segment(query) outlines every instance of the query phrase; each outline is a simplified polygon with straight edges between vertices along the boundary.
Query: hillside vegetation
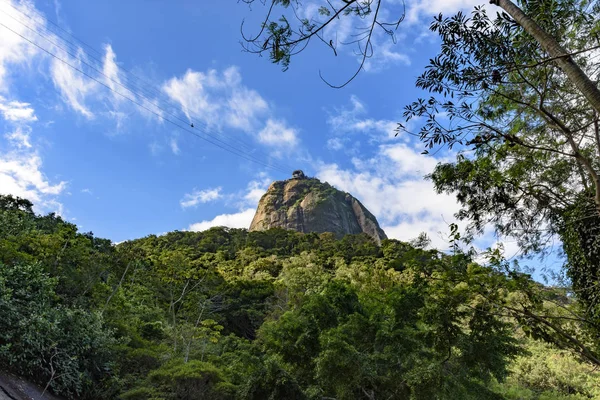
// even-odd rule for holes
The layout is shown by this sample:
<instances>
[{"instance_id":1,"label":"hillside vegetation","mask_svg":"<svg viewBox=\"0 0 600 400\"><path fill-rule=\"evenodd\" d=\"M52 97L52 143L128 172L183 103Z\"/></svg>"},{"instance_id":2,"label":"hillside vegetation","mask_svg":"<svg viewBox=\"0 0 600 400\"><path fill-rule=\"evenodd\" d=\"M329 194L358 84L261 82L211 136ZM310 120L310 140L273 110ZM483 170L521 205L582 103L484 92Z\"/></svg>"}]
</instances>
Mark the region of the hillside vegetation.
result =
<instances>
[{"instance_id":1,"label":"hillside vegetation","mask_svg":"<svg viewBox=\"0 0 600 400\"><path fill-rule=\"evenodd\" d=\"M34 380L66 398L99 399L464 399L600 399L600 374L589 361L597 347L597 332L571 316L577 306L563 290L548 288L532 281L529 276L505 269L501 258L485 267L474 262L471 256L457 251L450 255L427 249L425 240L408 243L385 239L380 248L366 235L349 235L337 241L332 234L305 234L277 229L253 232L240 229L213 228L203 232L174 232L113 245L110 241L85 233L53 214L36 216L29 201L3 196L0 203L0 367ZM575 346L567 337L575 338L581 346Z\"/></svg>"}]
</instances>

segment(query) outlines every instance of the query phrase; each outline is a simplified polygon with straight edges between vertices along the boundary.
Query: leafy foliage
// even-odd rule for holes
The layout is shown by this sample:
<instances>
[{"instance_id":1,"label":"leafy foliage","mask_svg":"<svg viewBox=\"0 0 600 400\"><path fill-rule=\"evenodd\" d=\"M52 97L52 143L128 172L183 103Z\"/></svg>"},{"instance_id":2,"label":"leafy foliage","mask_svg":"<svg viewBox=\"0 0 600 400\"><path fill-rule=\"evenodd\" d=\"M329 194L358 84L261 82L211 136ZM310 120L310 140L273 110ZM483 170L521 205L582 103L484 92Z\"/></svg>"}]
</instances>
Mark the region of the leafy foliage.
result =
<instances>
[{"instance_id":1,"label":"leafy foliage","mask_svg":"<svg viewBox=\"0 0 600 400\"><path fill-rule=\"evenodd\" d=\"M405 5L381 0L345 0L319 1L308 6L297 0L269 0L261 2L268 10L262 19L257 33L248 36L243 23L241 28L243 41L242 45L245 51L261 55L266 52L272 62L281 65L284 71L288 69L292 57L302 52L313 40L322 43L335 57L344 46L352 46L360 64L354 74L341 85L332 87L343 87L356 77L368 59L373 56L375 44L375 36L382 34L391 37L395 42L395 32L405 17ZM257 4L257 0L241 0L250 5ZM340 29L339 23L343 18L346 29ZM339 29L340 36L335 31ZM352 33L340 32L346 30Z\"/></svg>"},{"instance_id":2,"label":"leafy foliage","mask_svg":"<svg viewBox=\"0 0 600 400\"><path fill-rule=\"evenodd\" d=\"M587 399L600 397L600 372L581 363L566 351L555 349L543 343L531 341L526 343L528 354L520 355L510 367L511 372L509 378L503 383L499 385L498 391L508 398L531 399L537 398L544 399Z\"/></svg>"},{"instance_id":3,"label":"leafy foliage","mask_svg":"<svg viewBox=\"0 0 600 400\"><path fill-rule=\"evenodd\" d=\"M0 319L2 326L0 333L0 366L11 369L18 373L33 376L40 384L45 384L57 393L85 398L92 398L98 395L106 378L113 374L115 365L111 348L116 343L110 331L104 327L102 316L97 313L79 308L64 306L57 302L56 287L57 280L45 274L39 264L6 266L0 263Z\"/></svg>"},{"instance_id":4,"label":"leafy foliage","mask_svg":"<svg viewBox=\"0 0 600 400\"><path fill-rule=\"evenodd\" d=\"M525 335L546 340L584 356L586 351L593 355L592 332L569 316L578 305L554 289L544 288L523 274L507 274L500 259L495 265L480 266L467 253L450 255L427 249L427 238L421 237L412 245L388 239L378 248L366 236L358 235L335 240L332 234L303 234L281 230L254 232L216 227L203 232L174 232L113 245L90 234L79 234L74 226L55 216L35 216L28 201L0 196L2 226L0 244L4 250L0 267L0 367L28 376L67 398L180 399L255 399L500 398L511 389L564 393L562 385L525 381L520 371L531 363L522 346ZM578 369L572 383L582 395L595 393L593 384L580 378L590 367L563 352ZM575 336L583 348L567 338ZM560 383L571 379L556 375ZM72 276L79 285L69 283Z\"/></svg>"},{"instance_id":5,"label":"leafy foliage","mask_svg":"<svg viewBox=\"0 0 600 400\"><path fill-rule=\"evenodd\" d=\"M567 261L566 268L574 289L587 310L584 318L598 322L600 291L597 284L599 254L597 223L600 212L600 134L597 111L541 44L504 12L491 18L483 7L477 7L469 16L459 13L451 17L437 16L430 27L442 40L440 51L417 80L417 86L431 92L429 99L419 99L406 107L405 118L423 121L415 135L424 142L426 153L435 148L455 146L460 150L455 163L441 163L430 177L438 191L456 194L461 206L458 217L469 222L467 240L492 226L500 237L515 238L524 254L545 256L558 238L562 241ZM574 0L542 1L521 3L524 12L569 51L569 57L590 77L597 76L596 50L600 45L599 27L600 3Z\"/></svg>"}]
</instances>

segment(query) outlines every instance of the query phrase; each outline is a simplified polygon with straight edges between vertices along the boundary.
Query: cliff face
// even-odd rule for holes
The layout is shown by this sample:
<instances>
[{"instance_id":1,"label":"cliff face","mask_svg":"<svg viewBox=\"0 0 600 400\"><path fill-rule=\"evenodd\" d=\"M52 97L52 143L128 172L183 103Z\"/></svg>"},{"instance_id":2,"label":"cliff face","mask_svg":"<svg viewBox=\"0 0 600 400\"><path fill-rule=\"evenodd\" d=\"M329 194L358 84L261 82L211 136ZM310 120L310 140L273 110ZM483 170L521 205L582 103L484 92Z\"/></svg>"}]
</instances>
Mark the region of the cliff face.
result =
<instances>
[{"instance_id":1,"label":"cliff face","mask_svg":"<svg viewBox=\"0 0 600 400\"><path fill-rule=\"evenodd\" d=\"M359 201L349 194L339 191L326 183L322 183L318 179L302 177L273 182L259 203L256 213L250 226L250 231L259 230L264 230L277 227L306 233L311 232L333 232L338 238L348 234L357 234L363 232L372 237L378 244L387 237L375 218Z\"/></svg>"}]
</instances>

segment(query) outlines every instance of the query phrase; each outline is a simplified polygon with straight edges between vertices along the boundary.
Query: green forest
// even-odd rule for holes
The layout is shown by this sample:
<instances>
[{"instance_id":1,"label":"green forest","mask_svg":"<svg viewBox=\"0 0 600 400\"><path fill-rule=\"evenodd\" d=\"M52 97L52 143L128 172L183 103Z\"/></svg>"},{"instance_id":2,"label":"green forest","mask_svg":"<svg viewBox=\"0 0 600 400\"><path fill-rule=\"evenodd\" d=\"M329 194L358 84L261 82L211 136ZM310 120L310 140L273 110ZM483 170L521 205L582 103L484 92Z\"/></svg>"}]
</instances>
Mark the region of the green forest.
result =
<instances>
[{"instance_id":1,"label":"green forest","mask_svg":"<svg viewBox=\"0 0 600 400\"><path fill-rule=\"evenodd\" d=\"M5 196L0 197L0 334L0 368L27 377L59 395L72 399L581 399L600 398L600 373L595 355L599 345L597 325L580 318L581 307L565 289L543 286L498 258L483 266L459 248L449 254L430 249L424 236L410 243L386 239L379 248L364 233L337 240L330 234L306 234L276 229L254 233L241 229L213 228L203 232L176 232L115 244L78 229L54 214L35 215L28 200Z\"/></svg>"},{"instance_id":2,"label":"green forest","mask_svg":"<svg viewBox=\"0 0 600 400\"><path fill-rule=\"evenodd\" d=\"M449 194L458 201L457 223L449 224L448 251L434 250L425 234L409 242L387 239L378 245L366 234L337 237L330 233L301 233L279 229L256 231L216 227L200 232L178 231L117 243L83 232L56 214L39 215L29 199L0 195L0 370L23 376L64 399L365 400L402 399L600 399L600 94L599 83L600 2L583 0L546 0L526 1L492 0L493 12L481 5L471 12L433 18L430 29L441 47L415 82L423 96L406 106L397 133L417 142L425 154L446 150L433 172L427 176L437 193ZM359 36L358 70L340 85L324 82L339 89L354 79L375 51L372 36L375 28L392 35L401 23L384 22L379 0L344 0L339 8L330 2L319 9L324 22L314 23L304 18L285 18L303 7L300 2L276 0L262 2L268 10L256 36L244 37L245 51L265 55L286 70L312 39L337 55L333 40L323 36L328 24L346 17L369 22L364 36ZM516 242L520 254L539 270L554 256L565 279L542 285L514 260L506 260L500 248L476 249L475 241L487 234Z\"/></svg>"}]
</instances>

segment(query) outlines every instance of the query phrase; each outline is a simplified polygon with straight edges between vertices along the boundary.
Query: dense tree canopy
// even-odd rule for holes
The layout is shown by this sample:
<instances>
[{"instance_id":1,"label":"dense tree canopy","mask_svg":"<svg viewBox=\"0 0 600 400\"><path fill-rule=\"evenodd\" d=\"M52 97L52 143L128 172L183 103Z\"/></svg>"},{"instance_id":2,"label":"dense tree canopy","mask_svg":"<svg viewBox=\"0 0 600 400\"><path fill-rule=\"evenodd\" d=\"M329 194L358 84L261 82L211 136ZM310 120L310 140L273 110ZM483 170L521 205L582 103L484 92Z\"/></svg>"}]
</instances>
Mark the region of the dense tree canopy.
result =
<instances>
[{"instance_id":1,"label":"dense tree canopy","mask_svg":"<svg viewBox=\"0 0 600 400\"><path fill-rule=\"evenodd\" d=\"M457 217L468 222L466 241L492 227L501 238L516 239L524 255L545 255L559 244L566 258L566 271L575 293L586 311L582 318L594 324L600 324L600 139L600 100L598 56L600 49L600 2L593 0L526 1L492 0L493 7L476 7L472 13L436 17L430 28L441 38L441 49L416 82L417 86L431 93L431 97L419 99L405 108L406 123L399 125L399 133L417 136L425 145L425 153L445 147L459 151L456 162L439 165L430 177L438 191L455 194L462 207ZM252 52L269 52L272 61L288 66L291 58L315 38L335 49L333 38L341 18L354 27L353 20L367 21L366 30L349 44L357 45L363 60L374 53L373 34L379 28L391 34L402 20L405 9L379 13L396 2L380 0L325 2L319 10L320 16L297 17L298 24L291 24L284 11L292 9L294 16L306 16L310 7L300 2L274 0L265 2L269 10L257 36L245 39ZM381 20L381 15L397 15L396 24L387 24ZM284 16L277 20L278 10L282 10Z\"/></svg>"},{"instance_id":2,"label":"dense tree canopy","mask_svg":"<svg viewBox=\"0 0 600 400\"><path fill-rule=\"evenodd\" d=\"M562 241L567 258L567 272L579 297L588 307L588 318L598 321L600 289L592 283L598 281L598 223L600 215L600 135L597 110L537 41L504 13L492 19L483 8L477 8L470 16L459 14L449 18L437 17L431 27L442 39L441 50L417 81L417 85L431 92L433 96L410 103L405 112L407 119L419 118L424 121L416 135L430 148L459 146L461 150L456 162L439 165L431 176L438 190L456 194L462 208L457 216L469 222L470 233L480 233L491 225L500 236L516 238L524 254L546 253L558 239ZM561 40L588 76L598 76L597 50L600 46L599 24L600 5L596 2L569 1L537 1L524 4L524 11L535 17L540 27Z\"/></svg>"},{"instance_id":3,"label":"dense tree canopy","mask_svg":"<svg viewBox=\"0 0 600 400\"><path fill-rule=\"evenodd\" d=\"M304 234L281 230L250 232L239 229L213 228L203 232L177 232L125 242L116 246L89 233L83 234L56 215L36 216L29 201L0 196L0 321L0 367L29 377L66 398L181 399L397 399L514 398L534 398L544 392L561 398L598 393L598 386L584 378L596 362L597 332L578 317L579 307L560 290L542 287L527 276L506 269L501 259L488 266L477 265L467 253L449 255L424 248L428 243L422 237L417 246L388 239L379 248L366 235L350 235L338 241L330 234ZM575 366L578 375L566 387L522 376L534 359L560 353L560 362ZM552 372L555 382L564 382L568 377Z\"/></svg>"}]
</instances>

